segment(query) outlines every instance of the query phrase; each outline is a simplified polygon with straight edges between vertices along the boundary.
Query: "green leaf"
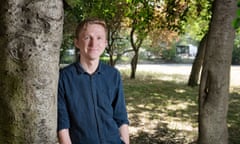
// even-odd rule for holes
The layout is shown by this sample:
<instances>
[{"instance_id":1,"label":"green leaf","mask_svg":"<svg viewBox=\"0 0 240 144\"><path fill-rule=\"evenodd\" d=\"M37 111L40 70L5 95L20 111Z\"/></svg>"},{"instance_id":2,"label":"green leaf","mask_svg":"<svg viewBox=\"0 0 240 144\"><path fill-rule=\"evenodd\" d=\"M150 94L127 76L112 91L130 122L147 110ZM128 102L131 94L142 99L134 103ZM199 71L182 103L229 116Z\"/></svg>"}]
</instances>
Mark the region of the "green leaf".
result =
<instances>
[{"instance_id":1,"label":"green leaf","mask_svg":"<svg viewBox=\"0 0 240 144\"><path fill-rule=\"evenodd\" d=\"M237 12L237 16L240 17L240 9L238 9Z\"/></svg>"},{"instance_id":2,"label":"green leaf","mask_svg":"<svg viewBox=\"0 0 240 144\"><path fill-rule=\"evenodd\" d=\"M237 6L240 7L240 0L238 0Z\"/></svg>"},{"instance_id":3,"label":"green leaf","mask_svg":"<svg viewBox=\"0 0 240 144\"><path fill-rule=\"evenodd\" d=\"M240 18L236 18L232 23L234 29L238 29L240 26Z\"/></svg>"}]
</instances>

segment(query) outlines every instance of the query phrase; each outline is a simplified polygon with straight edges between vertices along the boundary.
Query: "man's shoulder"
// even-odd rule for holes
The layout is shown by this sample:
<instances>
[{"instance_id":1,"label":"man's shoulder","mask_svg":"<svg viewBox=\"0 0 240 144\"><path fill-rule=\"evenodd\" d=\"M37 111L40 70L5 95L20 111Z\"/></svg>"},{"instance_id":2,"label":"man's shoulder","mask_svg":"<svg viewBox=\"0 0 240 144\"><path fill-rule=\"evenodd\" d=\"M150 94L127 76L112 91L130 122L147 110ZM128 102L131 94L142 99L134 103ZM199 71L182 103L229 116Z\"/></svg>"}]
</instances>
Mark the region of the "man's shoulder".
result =
<instances>
[{"instance_id":1,"label":"man's shoulder","mask_svg":"<svg viewBox=\"0 0 240 144\"><path fill-rule=\"evenodd\" d=\"M60 73L66 73L71 72L75 70L76 70L76 63L72 63L70 64L61 66L60 71Z\"/></svg>"},{"instance_id":2,"label":"man's shoulder","mask_svg":"<svg viewBox=\"0 0 240 144\"><path fill-rule=\"evenodd\" d=\"M102 63L101 66L104 71L111 72L118 72L118 68L117 70L115 67L108 64Z\"/></svg>"}]
</instances>

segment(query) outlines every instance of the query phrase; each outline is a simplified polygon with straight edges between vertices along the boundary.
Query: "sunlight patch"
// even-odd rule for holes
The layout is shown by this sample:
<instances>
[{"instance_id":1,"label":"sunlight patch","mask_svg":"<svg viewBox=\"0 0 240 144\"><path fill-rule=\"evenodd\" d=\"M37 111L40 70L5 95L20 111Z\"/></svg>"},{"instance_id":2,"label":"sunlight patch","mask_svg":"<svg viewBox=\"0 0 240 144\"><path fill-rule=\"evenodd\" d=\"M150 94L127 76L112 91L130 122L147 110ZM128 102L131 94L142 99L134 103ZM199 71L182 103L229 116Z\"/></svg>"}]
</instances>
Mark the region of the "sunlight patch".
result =
<instances>
[{"instance_id":1,"label":"sunlight patch","mask_svg":"<svg viewBox=\"0 0 240 144\"><path fill-rule=\"evenodd\" d=\"M175 89L175 92L178 93L185 93L187 91L183 89Z\"/></svg>"},{"instance_id":2,"label":"sunlight patch","mask_svg":"<svg viewBox=\"0 0 240 144\"><path fill-rule=\"evenodd\" d=\"M193 128L190 123L179 121L181 122L174 121L170 121L172 122L168 123L168 128L170 129L177 130L192 131L196 130L196 128Z\"/></svg>"},{"instance_id":3,"label":"sunlight patch","mask_svg":"<svg viewBox=\"0 0 240 144\"><path fill-rule=\"evenodd\" d=\"M166 106L166 109L171 110L176 110L183 109L187 109L187 108L189 104L189 102L181 102L183 103L175 104L168 104L170 105Z\"/></svg>"}]
</instances>

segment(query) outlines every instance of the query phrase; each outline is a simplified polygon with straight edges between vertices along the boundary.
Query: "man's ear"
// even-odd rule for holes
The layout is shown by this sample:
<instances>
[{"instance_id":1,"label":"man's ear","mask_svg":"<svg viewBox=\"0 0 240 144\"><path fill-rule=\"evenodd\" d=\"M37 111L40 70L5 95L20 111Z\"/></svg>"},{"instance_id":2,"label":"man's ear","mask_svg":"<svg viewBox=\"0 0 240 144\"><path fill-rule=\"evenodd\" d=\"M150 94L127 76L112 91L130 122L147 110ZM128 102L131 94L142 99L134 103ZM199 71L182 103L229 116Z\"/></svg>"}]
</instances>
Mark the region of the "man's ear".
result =
<instances>
[{"instance_id":1,"label":"man's ear","mask_svg":"<svg viewBox=\"0 0 240 144\"><path fill-rule=\"evenodd\" d=\"M78 43L78 39L74 38L74 46L79 49L80 48Z\"/></svg>"}]
</instances>

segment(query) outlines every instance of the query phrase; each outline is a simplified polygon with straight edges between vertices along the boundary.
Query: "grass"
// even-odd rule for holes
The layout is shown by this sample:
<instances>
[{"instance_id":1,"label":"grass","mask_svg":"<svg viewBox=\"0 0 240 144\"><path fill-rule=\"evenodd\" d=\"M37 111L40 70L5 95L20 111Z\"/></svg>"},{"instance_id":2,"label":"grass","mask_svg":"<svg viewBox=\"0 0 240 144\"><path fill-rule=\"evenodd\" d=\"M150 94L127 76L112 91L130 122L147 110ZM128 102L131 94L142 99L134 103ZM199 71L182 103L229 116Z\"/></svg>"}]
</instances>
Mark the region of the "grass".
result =
<instances>
[{"instance_id":1,"label":"grass","mask_svg":"<svg viewBox=\"0 0 240 144\"><path fill-rule=\"evenodd\" d=\"M192 144L196 143L198 132L198 125L197 121L198 111L197 101L198 93L198 88L191 88L186 85L187 77L183 75L168 75L157 73L138 72L135 81L128 78L130 72L126 70L121 71L123 76L124 88L130 122L130 134L131 144ZM235 88L231 88L228 122L229 130L229 144L235 144L240 143L240 139L238 135L240 132L240 89Z\"/></svg>"}]
</instances>

